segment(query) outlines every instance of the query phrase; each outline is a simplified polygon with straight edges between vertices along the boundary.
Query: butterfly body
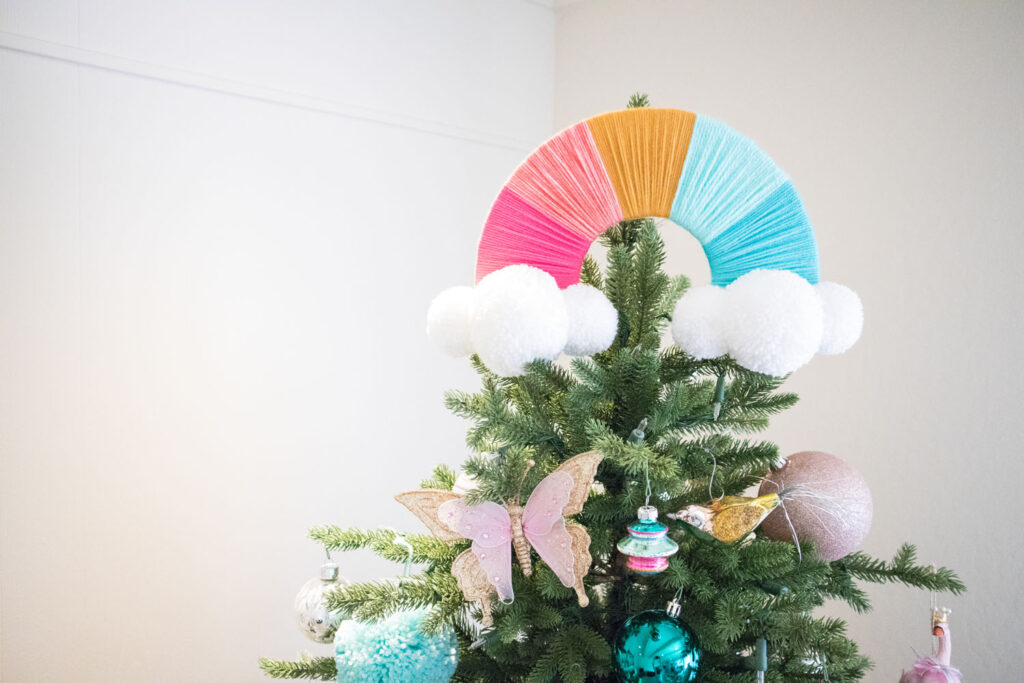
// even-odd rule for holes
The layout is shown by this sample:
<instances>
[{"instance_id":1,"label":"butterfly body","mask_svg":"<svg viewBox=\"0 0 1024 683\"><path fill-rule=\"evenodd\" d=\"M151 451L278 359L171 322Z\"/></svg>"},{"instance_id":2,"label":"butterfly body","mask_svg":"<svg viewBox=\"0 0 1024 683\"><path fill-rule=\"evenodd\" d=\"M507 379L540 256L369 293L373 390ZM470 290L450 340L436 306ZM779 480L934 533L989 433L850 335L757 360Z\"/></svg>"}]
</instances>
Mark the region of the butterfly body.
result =
<instances>
[{"instance_id":1,"label":"butterfly body","mask_svg":"<svg viewBox=\"0 0 1024 683\"><path fill-rule=\"evenodd\" d=\"M512 545L523 575L527 577L532 576L532 562L529 544L527 540L523 526L523 519L524 509L516 500L511 500L505 505L510 518Z\"/></svg>"},{"instance_id":2,"label":"butterfly body","mask_svg":"<svg viewBox=\"0 0 1024 683\"><path fill-rule=\"evenodd\" d=\"M496 592L501 602L510 603L513 599L511 564L513 550L524 577L533 576L531 546L565 585L574 588L580 606L586 606L589 602L583 582L592 560L589 550L590 538L585 528L577 524L567 523L565 518L581 511L602 456L591 451L568 459L536 486L524 507L516 498L503 505L490 501L470 506L455 492L429 489L398 494L395 498L421 519L435 535L446 540L472 539L472 546L456 558L451 569L466 599L480 601L484 626L492 624L491 597Z\"/></svg>"}]
</instances>

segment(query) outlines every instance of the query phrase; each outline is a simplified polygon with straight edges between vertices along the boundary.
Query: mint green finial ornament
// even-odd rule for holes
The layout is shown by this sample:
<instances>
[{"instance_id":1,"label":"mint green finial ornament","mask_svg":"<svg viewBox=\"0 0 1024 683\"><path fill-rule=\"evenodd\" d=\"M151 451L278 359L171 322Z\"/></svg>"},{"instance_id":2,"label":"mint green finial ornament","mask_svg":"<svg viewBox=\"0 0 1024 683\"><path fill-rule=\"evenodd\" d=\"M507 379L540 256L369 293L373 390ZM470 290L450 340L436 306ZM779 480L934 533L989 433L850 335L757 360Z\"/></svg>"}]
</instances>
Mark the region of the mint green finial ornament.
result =
<instances>
[{"instance_id":1,"label":"mint green finial ornament","mask_svg":"<svg viewBox=\"0 0 1024 683\"><path fill-rule=\"evenodd\" d=\"M651 610L642 612L628 619L621 628L614 645L614 655L621 681L625 683L689 683L697 679L701 651L695 635L679 618L680 605L674 598L668 605L666 610Z\"/></svg>"}]
</instances>

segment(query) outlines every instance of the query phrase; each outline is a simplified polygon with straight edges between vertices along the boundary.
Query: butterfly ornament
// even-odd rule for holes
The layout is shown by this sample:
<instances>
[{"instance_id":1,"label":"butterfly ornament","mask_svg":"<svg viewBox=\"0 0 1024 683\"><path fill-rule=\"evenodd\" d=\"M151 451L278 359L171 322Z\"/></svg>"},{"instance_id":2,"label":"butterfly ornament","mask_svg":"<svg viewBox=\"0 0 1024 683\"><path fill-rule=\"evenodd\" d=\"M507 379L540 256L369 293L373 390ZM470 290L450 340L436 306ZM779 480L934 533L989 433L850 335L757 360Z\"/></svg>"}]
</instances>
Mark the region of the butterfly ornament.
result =
<instances>
[{"instance_id":1,"label":"butterfly ornament","mask_svg":"<svg viewBox=\"0 0 1024 683\"><path fill-rule=\"evenodd\" d=\"M582 582L593 560L589 550L591 539L585 528L565 519L582 511L602 456L595 452L587 452L568 459L536 486L524 506L520 504L522 481L519 494L504 505L489 501L474 505L467 504L458 493L444 490L425 489L400 493L394 498L412 512L438 537L444 540L472 539L472 546L454 560L451 570L466 600L480 602L484 627L492 626L491 602L493 593L506 605L514 600L512 581L512 554L514 550L524 577L532 576L531 546L565 586L574 589L581 608L590 604ZM534 463L530 461L522 480Z\"/></svg>"}]
</instances>

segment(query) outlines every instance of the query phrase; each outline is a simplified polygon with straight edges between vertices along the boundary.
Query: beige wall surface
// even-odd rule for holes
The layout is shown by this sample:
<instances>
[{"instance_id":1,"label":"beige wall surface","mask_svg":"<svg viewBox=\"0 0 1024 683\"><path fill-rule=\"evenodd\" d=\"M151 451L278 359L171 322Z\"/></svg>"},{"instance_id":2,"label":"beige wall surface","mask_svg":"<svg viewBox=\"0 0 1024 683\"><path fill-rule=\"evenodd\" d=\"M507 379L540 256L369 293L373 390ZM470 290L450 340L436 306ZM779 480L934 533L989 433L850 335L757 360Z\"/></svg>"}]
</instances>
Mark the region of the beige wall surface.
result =
<instances>
[{"instance_id":1,"label":"beige wall surface","mask_svg":"<svg viewBox=\"0 0 1024 683\"><path fill-rule=\"evenodd\" d=\"M954 660L969 681L999 683L1023 680L1018 653L1024 638L1024 595L1018 586L1024 560L1024 459L1021 444L1024 323L1019 309L1024 292L1020 261L1024 242L1024 2L646 2L594 0L560 5L557 29L556 128L621 105L633 90L648 91L655 106L677 107L712 115L751 137L791 175L806 204L818 236L823 276L858 290L866 308L866 328L860 343L844 356L816 359L787 383L803 397L798 406L776 420L767 434L786 452L819 448L847 458L863 472L874 492L875 522L864 549L886 558L905 540L917 542L922 560L956 567L970 588L963 598L943 599L953 610ZM849 617L851 634L878 664L868 681L895 681L918 652L928 652L928 594L886 585L871 590L875 611L859 617L837 606L831 611ZM707 267L697 242L677 228L669 266L706 283Z\"/></svg>"},{"instance_id":2,"label":"beige wall surface","mask_svg":"<svg viewBox=\"0 0 1024 683\"><path fill-rule=\"evenodd\" d=\"M292 603L299 586L317 573L324 554L305 534L315 523L412 528L415 521L391 496L414 486L438 462L464 460L464 424L443 410L442 389L474 382L467 364L441 358L425 339L425 310L436 291L472 279L476 237L494 195L509 172L551 129L555 17L550 6L532 2L299 0L0 0L0 679L5 683L219 683L266 680L255 664L259 654L290 659L302 650L328 655L332 647L306 641L295 625ZM395 576L399 568L359 553L336 557L353 580Z\"/></svg>"}]
</instances>

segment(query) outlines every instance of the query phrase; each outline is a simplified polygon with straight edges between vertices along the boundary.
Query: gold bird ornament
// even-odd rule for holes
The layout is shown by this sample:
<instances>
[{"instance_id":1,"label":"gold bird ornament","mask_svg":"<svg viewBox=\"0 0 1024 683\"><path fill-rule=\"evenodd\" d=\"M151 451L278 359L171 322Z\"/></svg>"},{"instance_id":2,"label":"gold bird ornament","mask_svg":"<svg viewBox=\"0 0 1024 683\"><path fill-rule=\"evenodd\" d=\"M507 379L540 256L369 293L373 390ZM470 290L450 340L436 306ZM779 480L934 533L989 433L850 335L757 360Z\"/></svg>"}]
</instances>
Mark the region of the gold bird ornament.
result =
<instances>
[{"instance_id":1,"label":"gold bird ornament","mask_svg":"<svg viewBox=\"0 0 1024 683\"><path fill-rule=\"evenodd\" d=\"M779 496L775 492L756 497L736 496L724 496L704 505L691 505L675 513L670 513L668 517L685 523L697 531L727 544L731 544L744 538L756 529L772 510L779 505Z\"/></svg>"}]
</instances>

